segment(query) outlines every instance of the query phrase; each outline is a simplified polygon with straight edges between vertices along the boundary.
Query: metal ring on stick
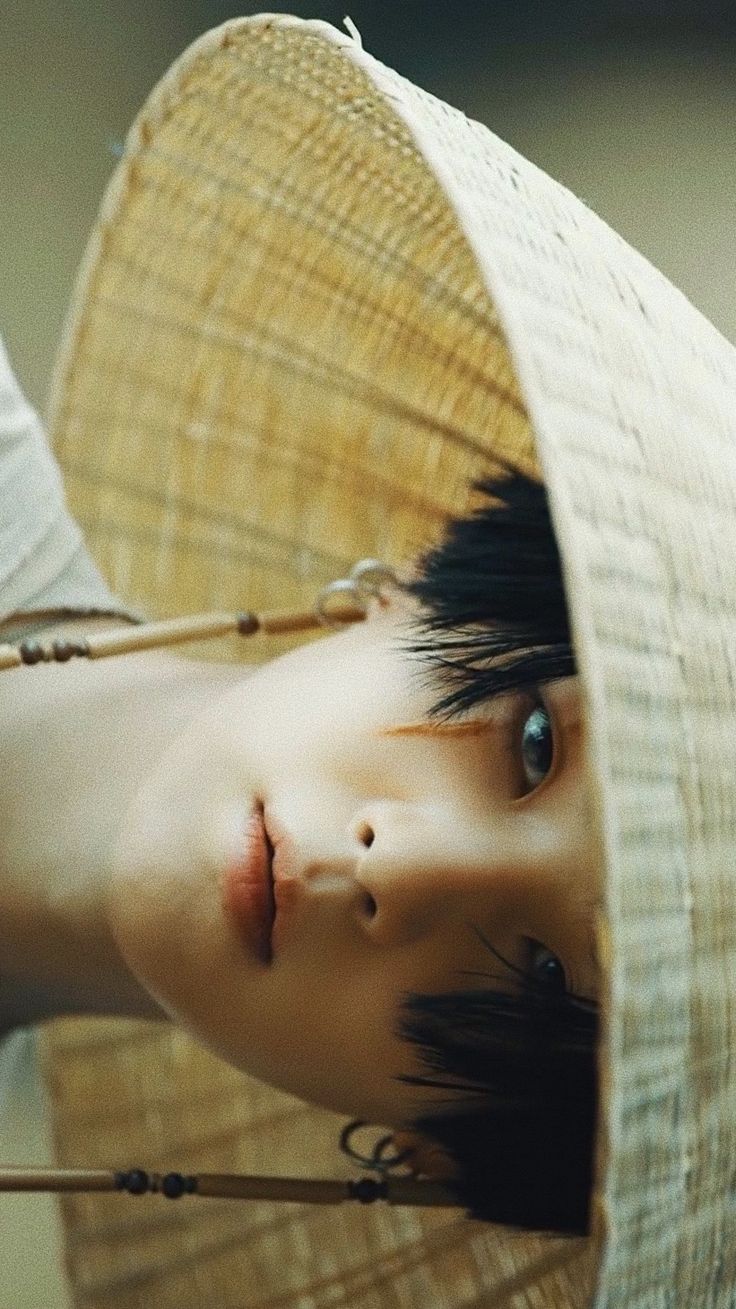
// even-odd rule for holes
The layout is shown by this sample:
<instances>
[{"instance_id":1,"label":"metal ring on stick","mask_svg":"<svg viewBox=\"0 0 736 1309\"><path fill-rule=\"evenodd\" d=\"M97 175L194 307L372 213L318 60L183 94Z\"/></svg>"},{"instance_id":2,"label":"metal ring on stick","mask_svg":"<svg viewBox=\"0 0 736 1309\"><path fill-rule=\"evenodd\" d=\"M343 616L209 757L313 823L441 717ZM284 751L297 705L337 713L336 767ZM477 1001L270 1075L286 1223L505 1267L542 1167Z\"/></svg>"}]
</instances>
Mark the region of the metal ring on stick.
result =
<instances>
[{"instance_id":1,"label":"metal ring on stick","mask_svg":"<svg viewBox=\"0 0 736 1309\"><path fill-rule=\"evenodd\" d=\"M315 601L314 610L319 622L324 626L330 628L339 628L353 622L356 618L346 618L330 613L327 607L329 601L332 596L339 596L344 600L347 594L360 611L362 619L366 617L368 610L364 592L356 581L345 579L338 579L326 585L319 593Z\"/></svg>"},{"instance_id":2,"label":"metal ring on stick","mask_svg":"<svg viewBox=\"0 0 736 1309\"><path fill-rule=\"evenodd\" d=\"M349 578L358 585L359 589L373 595L380 595L382 585L397 585L398 580L395 571L388 565L379 560L367 558L357 562L349 574Z\"/></svg>"}]
</instances>

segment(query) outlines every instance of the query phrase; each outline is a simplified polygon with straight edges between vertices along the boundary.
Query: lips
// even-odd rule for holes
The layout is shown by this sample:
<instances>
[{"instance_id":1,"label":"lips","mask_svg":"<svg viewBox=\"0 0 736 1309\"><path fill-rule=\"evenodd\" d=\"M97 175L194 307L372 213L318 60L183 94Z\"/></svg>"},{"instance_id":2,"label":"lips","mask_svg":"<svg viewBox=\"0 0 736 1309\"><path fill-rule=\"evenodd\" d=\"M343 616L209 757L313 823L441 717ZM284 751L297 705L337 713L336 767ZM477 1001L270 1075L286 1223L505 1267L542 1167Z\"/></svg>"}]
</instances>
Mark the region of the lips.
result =
<instances>
[{"instance_id":1,"label":"lips","mask_svg":"<svg viewBox=\"0 0 736 1309\"><path fill-rule=\"evenodd\" d=\"M232 919L241 938L261 963L269 964L273 956L271 937L276 908L273 888L272 869L273 850L265 827L262 808L256 805L246 824L242 853L227 867L222 884L222 895L225 911Z\"/></svg>"}]
</instances>

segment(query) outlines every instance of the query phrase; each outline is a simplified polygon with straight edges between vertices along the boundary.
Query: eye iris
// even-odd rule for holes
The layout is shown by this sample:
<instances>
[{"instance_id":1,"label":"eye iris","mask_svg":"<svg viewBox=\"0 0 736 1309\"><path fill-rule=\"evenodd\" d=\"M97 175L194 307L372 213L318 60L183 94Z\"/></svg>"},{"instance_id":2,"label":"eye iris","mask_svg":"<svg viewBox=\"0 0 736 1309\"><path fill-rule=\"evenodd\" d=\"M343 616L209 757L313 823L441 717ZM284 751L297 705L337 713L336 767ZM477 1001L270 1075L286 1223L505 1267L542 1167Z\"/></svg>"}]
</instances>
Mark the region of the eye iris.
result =
<instances>
[{"instance_id":1,"label":"eye iris","mask_svg":"<svg viewBox=\"0 0 736 1309\"><path fill-rule=\"evenodd\" d=\"M532 944L532 962L531 973L535 981L539 982L545 989L557 994L564 993L567 986L565 972L563 966L558 958L544 946Z\"/></svg>"},{"instance_id":2,"label":"eye iris","mask_svg":"<svg viewBox=\"0 0 736 1309\"><path fill-rule=\"evenodd\" d=\"M549 714L543 706L538 706L526 719L522 736L522 754L529 773L529 785L534 787L540 784L551 768L553 757L553 741Z\"/></svg>"}]
</instances>

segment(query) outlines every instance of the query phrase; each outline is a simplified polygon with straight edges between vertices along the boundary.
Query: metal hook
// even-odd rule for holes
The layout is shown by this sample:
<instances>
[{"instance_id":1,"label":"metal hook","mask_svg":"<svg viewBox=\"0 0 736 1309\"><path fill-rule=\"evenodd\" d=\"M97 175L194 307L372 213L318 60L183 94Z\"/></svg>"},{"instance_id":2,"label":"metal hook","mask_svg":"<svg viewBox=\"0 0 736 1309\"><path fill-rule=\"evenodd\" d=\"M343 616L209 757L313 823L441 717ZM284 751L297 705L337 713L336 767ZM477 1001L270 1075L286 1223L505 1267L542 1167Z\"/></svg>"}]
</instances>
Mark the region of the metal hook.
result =
<instances>
[{"instance_id":1,"label":"metal hook","mask_svg":"<svg viewBox=\"0 0 736 1309\"><path fill-rule=\"evenodd\" d=\"M381 585L397 585L398 580L395 572L391 567L376 559L368 558L358 561L349 574L350 579L356 583L360 589L374 595L380 595Z\"/></svg>"},{"instance_id":2,"label":"metal hook","mask_svg":"<svg viewBox=\"0 0 736 1309\"><path fill-rule=\"evenodd\" d=\"M326 585L319 593L315 601L314 610L319 621L324 626L332 628L341 627L355 620L335 617L326 610L326 603L330 596L338 594L344 596L346 592L349 593L357 607L362 610L363 618L367 613L367 604L361 589L355 581L346 579L338 579Z\"/></svg>"},{"instance_id":3,"label":"metal hook","mask_svg":"<svg viewBox=\"0 0 736 1309\"><path fill-rule=\"evenodd\" d=\"M348 578L335 580L324 586L317 596L314 605L314 611L320 623L324 626L332 628L341 627L355 620L354 618L340 618L330 613L327 607L330 597L337 595L344 597L348 594L361 613L363 618L367 617L368 607L365 597L370 596L380 597L382 585L398 585L398 580L395 571L389 566L376 559L366 558L355 564Z\"/></svg>"},{"instance_id":4,"label":"metal hook","mask_svg":"<svg viewBox=\"0 0 736 1309\"><path fill-rule=\"evenodd\" d=\"M386 1160L381 1158L384 1149L393 1142L393 1135L384 1136L376 1143L372 1156L365 1156L354 1150L349 1144L349 1139L353 1132L368 1124L363 1120L356 1119L348 1123L341 1133L340 1140L340 1147L341 1151L355 1160L364 1168L375 1169L381 1173L385 1173L405 1162L411 1156L412 1152L410 1148L390 1159Z\"/></svg>"}]
</instances>

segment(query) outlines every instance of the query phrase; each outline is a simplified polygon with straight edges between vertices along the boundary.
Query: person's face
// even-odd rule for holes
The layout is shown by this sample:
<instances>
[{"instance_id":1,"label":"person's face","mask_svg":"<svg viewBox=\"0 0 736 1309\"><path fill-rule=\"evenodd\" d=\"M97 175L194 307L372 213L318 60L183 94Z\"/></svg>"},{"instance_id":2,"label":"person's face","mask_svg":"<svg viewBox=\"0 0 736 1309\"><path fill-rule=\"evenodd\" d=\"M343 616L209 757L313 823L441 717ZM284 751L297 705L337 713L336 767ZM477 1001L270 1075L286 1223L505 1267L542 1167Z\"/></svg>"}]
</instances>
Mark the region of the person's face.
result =
<instances>
[{"instance_id":1,"label":"person's face","mask_svg":"<svg viewBox=\"0 0 736 1309\"><path fill-rule=\"evenodd\" d=\"M312 1103L397 1128L443 1093L396 1082L397 1074L427 1074L417 1050L394 1033L404 992L446 992L514 984L473 930L475 924L506 960L544 976L561 960L570 990L594 996L593 917L601 886L601 852L591 810L578 679L569 678L546 689L555 756L545 780L539 781L540 749L530 732L535 703L527 694L496 701L448 728L430 725L427 714L439 691L425 684L426 670L401 647L407 638L407 603L401 600L349 629L315 641L248 673L191 723L142 783L118 843L109 908L115 936L129 965L168 1013L224 1059L252 1075ZM265 964L244 940L242 927L228 906L226 869L246 847L248 822L260 806L277 849L275 873L284 885L271 960Z\"/></svg>"}]
</instances>

